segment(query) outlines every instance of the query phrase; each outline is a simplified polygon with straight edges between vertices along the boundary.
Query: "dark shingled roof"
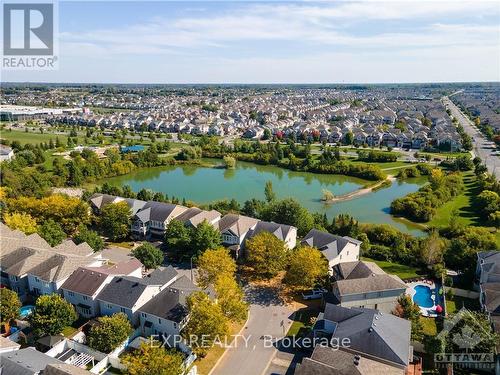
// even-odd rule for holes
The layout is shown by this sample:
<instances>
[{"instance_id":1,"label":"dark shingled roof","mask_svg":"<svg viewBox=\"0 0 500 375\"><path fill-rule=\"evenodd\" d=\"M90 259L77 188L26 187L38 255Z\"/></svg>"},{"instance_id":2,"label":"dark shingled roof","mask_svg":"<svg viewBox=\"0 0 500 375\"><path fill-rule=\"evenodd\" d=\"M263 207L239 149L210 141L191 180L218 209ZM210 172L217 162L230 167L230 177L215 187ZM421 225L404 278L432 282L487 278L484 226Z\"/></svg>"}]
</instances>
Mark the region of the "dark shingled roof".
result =
<instances>
[{"instance_id":1,"label":"dark shingled roof","mask_svg":"<svg viewBox=\"0 0 500 375\"><path fill-rule=\"evenodd\" d=\"M147 222L150 220L163 222L170 218L174 218L184 212L187 208L182 206L168 203L157 202L153 201L149 201L135 214L136 218L138 218L143 222Z\"/></svg>"},{"instance_id":2,"label":"dark shingled roof","mask_svg":"<svg viewBox=\"0 0 500 375\"><path fill-rule=\"evenodd\" d=\"M410 359L410 341L411 325L409 321L395 316L391 314L382 313L377 310L361 308L347 308L330 304L325 306L324 318L338 324L333 336L340 339L349 338L350 342L350 349L380 358L403 366L408 366Z\"/></svg>"},{"instance_id":3,"label":"dark shingled roof","mask_svg":"<svg viewBox=\"0 0 500 375\"><path fill-rule=\"evenodd\" d=\"M63 289L82 294L89 296L92 296L101 286L106 280L109 275L104 273L99 272L95 270L80 267L65 281L61 287Z\"/></svg>"},{"instance_id":4,"label":"dark shingled roof","mask_svg":"<svg viewBox=\"0 0 500 375\"><path fill-rule=\"evenodd\" d=\"M306 245L317 248L319 250L320 250L327 260L332 260L338 256L343 250L348 243L352 243L358 245L362 243L349 237L342 237L338 236L325 232L314 229L311 229L304 238L301 242L302 245Z\"/></svg>"},{"instance_id":5,"label":"dark shingled roof","mask_svg":"<svg viewBox=\"0 0 500 375\"><path fill-rule=\"evenodd\" d=\"M151 300L139 309L139 311L151 314L157 317L170 320L176 322L180 322L188 314L186 300L193 292L200 290L197 286L192 283L186 276L183 276L177 280L157 295Z\"/></svg>"},{"instance_id":6,"label":"dark shingled roof","mask_svg":"<svg viewBox=\"0 0 500 375\"><path fill-rule=\"evenodd\" d=\"M255 227L256 228L250 232L249 237L250 238L262 232L268 232L273 234L279 239L283 241L287 236L289 232L293 227L289 225L263 221L259 221Z\"/></svg>"}]
</instances>

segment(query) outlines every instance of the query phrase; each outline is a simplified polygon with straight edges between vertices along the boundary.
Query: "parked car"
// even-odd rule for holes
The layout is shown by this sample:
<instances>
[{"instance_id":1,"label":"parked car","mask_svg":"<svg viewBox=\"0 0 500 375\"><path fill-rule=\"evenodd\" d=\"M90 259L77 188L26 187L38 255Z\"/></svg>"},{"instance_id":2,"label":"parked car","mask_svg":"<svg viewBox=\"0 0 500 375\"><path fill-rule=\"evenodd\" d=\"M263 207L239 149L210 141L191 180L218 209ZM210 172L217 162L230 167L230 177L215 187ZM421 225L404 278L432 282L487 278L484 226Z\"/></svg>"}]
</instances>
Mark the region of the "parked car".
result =
<instances>
[{"instance_id":1,"label":"parked car","mask_svg":"<svg viewBox=\"0 0 500 375\"><path fill-rule=\"evenodd\" d=\"M318 288L316 289L309 290L307 291L302 293L302 297L305 301L306 300L320 299L324 293L328 292L327 291L326 289L322 289Z\"/></svg>"}]
</instances>

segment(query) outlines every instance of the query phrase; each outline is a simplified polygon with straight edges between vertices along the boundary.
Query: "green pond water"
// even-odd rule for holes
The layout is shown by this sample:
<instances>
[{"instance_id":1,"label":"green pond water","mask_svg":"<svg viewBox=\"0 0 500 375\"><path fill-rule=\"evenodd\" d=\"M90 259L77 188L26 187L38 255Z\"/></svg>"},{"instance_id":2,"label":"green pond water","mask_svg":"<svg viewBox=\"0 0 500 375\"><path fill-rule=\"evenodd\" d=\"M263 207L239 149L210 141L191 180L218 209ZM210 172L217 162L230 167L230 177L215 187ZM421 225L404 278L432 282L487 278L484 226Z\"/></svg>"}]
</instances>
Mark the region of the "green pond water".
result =
<instances>
[{"instance_id":1,"label":"green pond water","mask_svg":"<svg viewBox=\"0 0 500 375\"><path fill-rule=\"evenodd\" d=\"M236 169L230 170L186 165L141 169L127 175L105 179L110 184L116 186L130 185L133 191L137 192L143 188L160 191L171 197L184 198L201 204L223 199L235 199L241 203L252 198L264 199L264 189L266 181L272 181L274 190L279 198L294 197L312 212L326 213L329 219L341 213L349 213L361 222L372 223L385 223L393 225L403 231L417 235L424 234L418 227L401 219L392 217L389 213L389 206L394 199L415 191L424 183L425 179L410 179L403 182L395 181L391 186L348 201L326 204L321 201L323 188L329 190L336 195L346 194L363 187L367 182L356 178L338 175L325 175L291 171L273 166L262 166L251 163L237 162Z\"/></svg>"}]
</instances>

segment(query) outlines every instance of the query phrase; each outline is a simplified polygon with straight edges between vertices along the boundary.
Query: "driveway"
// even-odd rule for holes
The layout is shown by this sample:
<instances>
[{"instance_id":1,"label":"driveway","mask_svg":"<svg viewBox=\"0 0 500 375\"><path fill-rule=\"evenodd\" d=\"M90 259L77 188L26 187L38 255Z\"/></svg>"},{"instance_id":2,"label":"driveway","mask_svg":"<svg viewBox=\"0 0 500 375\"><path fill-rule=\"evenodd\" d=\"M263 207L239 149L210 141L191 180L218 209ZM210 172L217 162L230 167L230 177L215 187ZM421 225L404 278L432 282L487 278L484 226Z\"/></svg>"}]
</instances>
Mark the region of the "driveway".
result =
<instances>
[{"instance_id":1,"label":"driveway","mask_svg":"<svg viewBox=\"0 0 500 375\"><path fill-rule=\"evenodd\" d=\"M262 375L273 359L276 353L276 348L272 345L265 345L264 335L273 337L276 341L285 336L292 322L291 317L293 310L279 299L276 292L273 288L248 286L245 289L246 300L250 303L249 320L240 334L244 337L238 337L236 341L231 348L227 349L219 364L212 370L211 374L216 375Z\"/></svg>"},{"instance_id":2,"label":"driveway","mask_svg":"<svg viewBox=\"0 0 500 375\"><path fill-rule=\"evenodd\" d=\"M500 158L496 155L492 154L496 151L496 148L491 146L491 141L487 140L483 134L475 127L470 119L466 117L454 103L447 97L443 97L443 101L450 110L453 117L455 117L463 127L465 131L473 139L473 150L475 155L480 157L487 167L490 174L495 174L497 179L500 179Z\"/></svg>"}]
</instances>

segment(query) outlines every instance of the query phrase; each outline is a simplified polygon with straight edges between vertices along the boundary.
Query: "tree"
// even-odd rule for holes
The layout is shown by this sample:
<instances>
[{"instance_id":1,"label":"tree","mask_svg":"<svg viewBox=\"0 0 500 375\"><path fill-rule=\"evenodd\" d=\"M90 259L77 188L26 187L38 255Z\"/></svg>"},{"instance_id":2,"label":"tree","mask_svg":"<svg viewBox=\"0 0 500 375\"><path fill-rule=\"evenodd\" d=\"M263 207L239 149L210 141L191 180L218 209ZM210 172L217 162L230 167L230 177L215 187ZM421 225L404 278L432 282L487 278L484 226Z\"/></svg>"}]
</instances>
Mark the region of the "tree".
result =
<instances>
[{"instance_id":1,"label":"tree","mask_svg":"<svg viewBox=\"0 0 500 375\"><path fill-rule=\"evenodd\" d=\"M484 218L488 218L489 215L497 211L500 211L500 197L496 192L488 190L483 190L477 197L477 206L481 213Z\"/></svg>"},{"instance_id":2,"label":"tree","mask_svg":"<svg viewBox=\"0 0 500 375\"><path fill-rule=\"evenodd\" d=\"M230 169L234 169L236 165L236 160L234 157L228 156L224 156L223 159L225 167L225 168Z\"/></svg>"},{"instance_id":3,"label":"tree","mask_svg":"<svg viewBox=\"0 0 500 375\"><path fill-rule=\"evenodd\" d=\"M271 278L281 271L285 269L287 258L287 251L285 247L285 243L269 232L261 232L246 242L247 264L252 267L257 275L266 278Z\"/></svg>"},{"instance_id":4,"label":"tree","mask_svg":"<svg viewBox=\"0 0 500 375\"><path fill-rule=\"evenodd\" d=\"M156 268L163 263L164 255L162 251L158 248L149 243L145 243L132 251L132 255L140 261L144 265L146 269L151 269Z\"/></svg>"},{"instance_id":5,"label":"tree","mask_svg":"<svg viewBox=\"0 0 500 375\"><path fill-rule=\"evenodd\" d=\"M421 250L421 259L429 266L442 262L443 254L445 245L443 239L439 237L439 231L433 230L425 240L420 248Z\"/></svg>"},{"instance_id":6,"label":"tree","mask_svg":"<svg viewBox=\"0 0 500 375\"><path fill-rule=\"evenodd\" d=\"M272 202L263 210L262 219L268 221L273 221L279 223L295 226L300 236L304 236L314 225L314 219L310 212L299 204L298 201L292 198L289 198Z\"/></svg>"},{"instance_id":7,"label":"tree","mask_svg":"<svg viewBox=\"0 0 500 375\"><path fill-rule=\"evenodd\" d=\"M84 227L73 237L73 240L77 245L85 242L96 252L101 251L104 247L104 242L97 232L90 230Z\"/></svg>"},{"instance_id":8,"label":"tree","mask_svg":"<svg viewBox=\"0 0 500 375\"><path fill-rule=\"evenodd\" d=\"M322 201L327 201L325 202L331 201L335 198L334 194L330 191L326 189L323 189L322 192Z\"/></svg>"},{"instance_id":9,"label":"tree","mask_svg":"<svg viewBox=\"0 0 500 375\"><path fill-rule=\"evenodd\" d=\"M221 340L227 335L229 330L228 321L219 305L211 301L205 293L201 292L196 292L189 296L187 301L190 318L182 333L185 338L195 337L199 338L192 345L194 352L199 356L204 357L216 338Z\"/></svg>"},{"instance_id":10,"label":"tree","mask_svg":"<svg viewBox=\"0 0 500 375\"><path fill-rule=\"evenodd\" d=\"M398 304L394 312L395 315L408 320L411 322L411 339L414 341L421 341L423 337L423 326L420 320L421 313L418 305L416 305L408 295L403 295L398 298Z\"/></svg>"},{"instance_id":11,"label":"tree","mask_svg":"<svg viewBox=\"0 0 500 375\"><path fill-rule=\"evenodd\" d=\"M4 214L4 220L6 225L10 228L16 230L16 229L21 231L28 235L37 232L37 225L35 220L31 215L24 213L19 213L15 212L11 214L8 213Z\"/></svg>"},{"instance_id":12,"label":"tree","mask_svg":"<svg viewBox=\"0 0 500 375\"><path fill-rule=\"evenodd\" d=\"M285 283L297 288L305 289L314 287L319 282L326 279L328 275L328 263L326 259L318 249L307 246L303 246L293 251L290 256L289 265L284 279Z\"/></svg>"},{"instance_id":13,"label":"tree","mask_svg":"<svg viewBox=\"0 0 500 375\"><path fill-rule=\"evenodd\" d=\"M273 190L273 186L272 181L268 180L265 185L265 194L266 200L267 202L271 202L275 200L276 199L276 195L274 191Z\"/></svg>"},{"instance_id":14,"label":"tree","mask_svg":"<svg viewBox=\"0 0 500 375\"><path fill-rule=\"evenodd\" d=\"M73 306L59 295L54 293L50 295L43 295L38 297L36 301L34 310L30 317L30 324L34 331L35 336L40 337L47 335L55 335L61 333L62 329L67 326L72 324L77 318L76 312Z\"/></svg>"},{"instance_id":15,"label":"tree","mask_svg":"<svg viewBox=\"0 0 500 375\"><path fill-rule=\"evenodd\" d=\"M192 254L198 257L207 249L214 249L219 247L221 243L221 236L219 231L212 225L205 220L200 223L194 231L191 243L191 248Z\"/></svg>"},{"instance_id":16,"label":"tree","mask_svg":"<svg viewBox=\"0 0 500 375\"><path fill-rule=\"evenodd\" d=\"M218 276L215 283L215 289L218 302L224 315L229 319L233 321L243 322L247 318L248 304L243 300L244 295L243 291L238 285L234 277L226 273Z\"/></svg>"},{"instance_id":17,"label":"tree","mask_svg":"<svg viewBox=\"0 0 500 375\"><path fill-rule=\"evenodd\" d=\"M22 305L17 294L13 291L6 288L0 288L0 302L1 300L0 309L0 321L3 325L7 324L11 321L19 317L19 310Z\"/></svg>"},{"instance_id":18,"label":"tree","mask_svg":"<svg viewBox=\"0 0 500 375\"><path fill-rule=\"evenodd\" d=\"M207 250L198 258L198 276L197 280L198 284L202 289L214 284L217 278L222 275L228 275L233 279L236 271L236 264L234 260L231 256L228 249L221 247Z\"/></svg>"},{"instance_id":19,"label":"tree","mask_svg":"<svg viewBox=\"0 0 500 375\"><path fill-rule=\"evenodd\" d=\"M128 236L130 227L130 209L125 201L109 204L108 204L103 207L101 211L101 215L99 221L103 232L113 240L125 239Z\"/></svg>"},{"instance_id":20,"label":"tree","mask_svg":"<svg viewBox=\"0 0 500 375\"><path fill-rule=\"evenodd\" d=\"M138 349L128 354L125 354L121 360L123 364L127 367L127 373L131 375L180 375L184 373L183 364L183 354L173 349L166 349L160 346L160 343L156 342L149 343L143 342Z\"/></svg>"},{"instance_id":21,"label":"tree","mask_svg":"<svg viewBox=\"0 0 500 375\"><path fill-rule=\"evenodd\" d=\"M166 247L168 251L174 252L180 255L185 255L188 253L192 235L192 231L187 227L180 220L173 219L167 224L165 232L164 241Z\"/></svg>"},{"instance_id":22,"label":"tree","mask_svg":"<svg viewBox=\"0 0 500 375\"><path fill-rule=\"evenodd\" d=\"M66 237L66 233L62 229L60 225L53 220L49 219L42 224L38 229L38 232L42 238L44 238L51 246L55 246L61 243Z\"/></svg>"},{"instance_id":23,"label":"tree","mask_svg":"<svg viewBox=\"0 0 500 375\"><path fill-rule=\"evenodd\" d=\"M105 353L109 353L117 347L128 338L132 330L132 327L125 313L118 313L111 316L102 316L97 319L97 323L91 329L89 333L88 340L89 346L94 349Z\"/></svg>"},{"instance_id":24,"label":"tree","mask_svg":"<svg viewBox=\"0 0 500 375\"><path fill-rule=\"evenodd\" d=\"M353 143L354 137L353 133L349 131L349 132L346 133L344 141L346 145L351 145Z\"/></svg>"}]
</instances>

